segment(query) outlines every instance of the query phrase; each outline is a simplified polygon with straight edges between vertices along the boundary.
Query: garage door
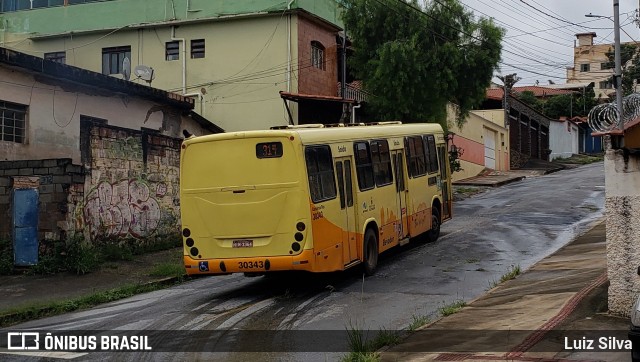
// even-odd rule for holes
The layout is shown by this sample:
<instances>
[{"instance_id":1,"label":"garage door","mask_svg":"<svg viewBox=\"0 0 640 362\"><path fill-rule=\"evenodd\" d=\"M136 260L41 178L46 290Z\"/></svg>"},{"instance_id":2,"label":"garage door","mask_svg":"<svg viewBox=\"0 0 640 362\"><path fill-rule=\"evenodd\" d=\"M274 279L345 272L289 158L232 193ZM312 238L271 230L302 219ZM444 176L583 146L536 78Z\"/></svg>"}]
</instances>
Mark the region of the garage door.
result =
<instances>
[{"instance_id":1,"label":"garage door","mask_svg":"<svg viewBox=\"0 0 640 362\"><path fill-rule=\"evenodd\" d=\"M485 155L484 159L484 163L486 168L495 169L496 167L496 153L495 149L496 141L496 133L490 129L484 128L484 142L485 150L484 155Z\"/></svg>"}]
</instances>

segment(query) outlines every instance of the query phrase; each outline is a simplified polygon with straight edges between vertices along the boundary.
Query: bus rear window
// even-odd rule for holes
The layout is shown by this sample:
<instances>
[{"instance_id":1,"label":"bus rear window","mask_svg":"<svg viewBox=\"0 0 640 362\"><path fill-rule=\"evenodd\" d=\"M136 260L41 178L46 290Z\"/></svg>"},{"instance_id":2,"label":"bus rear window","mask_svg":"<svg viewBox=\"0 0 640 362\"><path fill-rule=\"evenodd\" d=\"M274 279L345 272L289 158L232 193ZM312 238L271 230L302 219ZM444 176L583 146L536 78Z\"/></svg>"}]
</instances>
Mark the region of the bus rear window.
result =
<instances>
[{"instance_id":1,"label":"bus rear window","mask_svg":"<svg viewBox=\"0 0 640 362\"><path fill-rule=\"evenodd\" d=\"M266 143L258 143L256 146L256 157L260 159L265 158L277 158L282 157L283 153L283 147L281 142L268 142Z\"/></svg>"}]
</instances>

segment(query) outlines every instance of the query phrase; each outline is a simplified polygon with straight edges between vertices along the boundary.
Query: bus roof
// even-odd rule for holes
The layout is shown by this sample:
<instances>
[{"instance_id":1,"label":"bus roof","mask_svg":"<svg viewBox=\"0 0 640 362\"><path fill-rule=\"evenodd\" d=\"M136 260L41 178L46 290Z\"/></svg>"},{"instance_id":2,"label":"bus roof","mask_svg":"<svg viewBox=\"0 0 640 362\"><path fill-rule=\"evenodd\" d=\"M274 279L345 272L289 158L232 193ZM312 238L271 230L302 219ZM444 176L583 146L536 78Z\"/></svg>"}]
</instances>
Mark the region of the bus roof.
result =
<instances>
[{"instance_id":1,"label":"bus roof","mask_svg":"<svg viewBox=\"0 0 640 362\"><path fill-rule=\"evenodd\" d=\"M331 141L349 140L368 139L380 137L396 137L408 134L441 133L444 131L438 123L413 123L411 124L399 124L367 125L347 127L311 127L307 128L301 127L271 130L244 131L224 133L189 138L184 141L187 144L222 140L252 138L283 137L298 136L303 144L312 144Z\"/></svg>"}]
</instances>

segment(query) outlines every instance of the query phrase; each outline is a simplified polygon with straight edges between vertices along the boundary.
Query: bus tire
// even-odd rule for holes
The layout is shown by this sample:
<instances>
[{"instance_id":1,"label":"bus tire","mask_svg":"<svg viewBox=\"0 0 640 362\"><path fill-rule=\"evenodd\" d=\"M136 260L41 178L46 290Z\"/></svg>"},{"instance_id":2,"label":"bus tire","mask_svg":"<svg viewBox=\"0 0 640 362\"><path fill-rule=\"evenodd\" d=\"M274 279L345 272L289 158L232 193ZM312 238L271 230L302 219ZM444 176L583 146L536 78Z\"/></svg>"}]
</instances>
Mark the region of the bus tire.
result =
<instances>
[{"instance_id":1,"label":"bus tire","mask_svg":"<svg viewBox=\"0 0 640 362\"><path fill-rule=\"evenodd\" d=\"M363 252L364 260L364 272L366 276L370 276L374 274L377 266L378 256L378 242L376 234L373 229L369 228L365 233L364 240L364 254Z\"/></svg>"},{"instance_id":2,"label":"bus tire","mask_svg":"<svg viewBox=\"0 0 640 362\"><path fill-rule=\"evenodd\" d=\"M430 242L435 242L438 238L440 234L440 228L441 224L440 211L436 206L433 206L432 209L431 223L432 225L431 229L427 232L427 240Z\"/></svg>"}]
</instances>

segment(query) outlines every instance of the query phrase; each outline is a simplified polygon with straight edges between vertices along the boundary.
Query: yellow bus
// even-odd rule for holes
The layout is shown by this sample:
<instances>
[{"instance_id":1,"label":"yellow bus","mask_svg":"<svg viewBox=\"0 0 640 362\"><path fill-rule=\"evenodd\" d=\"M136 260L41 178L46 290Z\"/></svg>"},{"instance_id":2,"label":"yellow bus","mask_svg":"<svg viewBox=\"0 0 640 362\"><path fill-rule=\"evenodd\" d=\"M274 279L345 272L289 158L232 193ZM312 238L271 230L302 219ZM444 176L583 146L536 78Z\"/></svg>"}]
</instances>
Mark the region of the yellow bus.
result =
<instances>
[{"instance_id":1,"label":"yellow bus","mask_svg":"<svg viewBox=\"0 0 640 362\"><path fill-rule=\"evenodd\" d=\"M302 270L312 272L338 272L362 263L368 276L376 269L379 254L422 234L424 238L434 240L439 236L441 223L452 216L451 182L446 142L441 126L437 124L402 124L398 122L384 122L371 125L342 126L312 125L276 127L270 130L227 133L188 138L182 143L180 177L181 216L185 267L188 274L219 274L243 272L249 275L284 270Z\"/></svg>"}]
</instances>

